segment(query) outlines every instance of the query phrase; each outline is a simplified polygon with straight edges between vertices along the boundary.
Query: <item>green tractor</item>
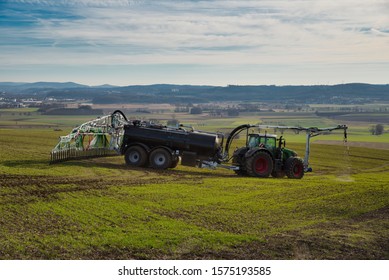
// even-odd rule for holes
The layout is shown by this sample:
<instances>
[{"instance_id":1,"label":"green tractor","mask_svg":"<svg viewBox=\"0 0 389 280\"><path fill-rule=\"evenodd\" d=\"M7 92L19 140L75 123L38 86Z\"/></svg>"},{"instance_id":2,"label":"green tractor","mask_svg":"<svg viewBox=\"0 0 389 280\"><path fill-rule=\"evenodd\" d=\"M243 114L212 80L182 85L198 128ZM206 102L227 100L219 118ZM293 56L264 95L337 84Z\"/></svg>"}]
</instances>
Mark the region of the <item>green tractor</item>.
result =
<instances>
[{"instance_id":1,"label":"green tractor","mask_svg":"<svg viewBox=\"0 0 389 280\"><path fill-rule=\"evenodd\" d=\"M300 179L304 176L304 163L301 158L297 157L297 153L292 150L285 148L285 141L282 136L278 139L276 135L270 134L249 134L248 137L247 146L238 149L233 153L232 164L239 167L239 170L234 171L239 175L246 175L254 177L269 177L269 175L278 178L284 177L286 174L289 178Z\"/></svg>"},{"instance_id":2,"label":"green tractor","mask_svg":"<svg viewBox=\"0 0 389 280\"><path fill-rule=\"evenodd\" d=\"M234 170L236 174L244 176L261 177L265 178L271 176L277 178L281 178L285 176L292 179L300 179L305 175L303 173L313 171L309 166L308 160L310 151L310 138L332 130L343 129L346 142L347 136L347 126L343 125L339 125L335 127L321 129L314 127L307 128L299 127L273 126L249 125L240 125L232 131L227 139L225 151L225 158L228 158L228 152L234 137L244 130L247 129L246 146L235 150L232 157L232 164L235 168ZM259 128L272 129L276 128L281 129L290 129L297 132L301 131L305 131L307 136L305 155L304 159L298 157L296 152L285 147L285 139L281 136L277 139L277 135L256 133L248 133L248 130L254 127Z\"/></svg>"}]
</instances>

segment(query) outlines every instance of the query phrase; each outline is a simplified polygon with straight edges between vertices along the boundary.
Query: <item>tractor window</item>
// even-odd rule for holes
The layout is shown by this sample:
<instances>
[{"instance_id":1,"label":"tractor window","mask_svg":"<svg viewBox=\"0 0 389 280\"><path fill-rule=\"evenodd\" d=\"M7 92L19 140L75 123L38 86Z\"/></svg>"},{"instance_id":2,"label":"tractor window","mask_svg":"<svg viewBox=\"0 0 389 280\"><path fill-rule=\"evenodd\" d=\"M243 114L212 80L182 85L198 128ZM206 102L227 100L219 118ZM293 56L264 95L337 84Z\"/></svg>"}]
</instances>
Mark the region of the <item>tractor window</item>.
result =
<instances>
[{"instance_id":1,"label":"tractor window","mask_svg":"<svg viewBox=\"0 0 389 280\"><path fill-rule=\"evenodd\" d=\"M259 144L259 138L254 136L250 136L248 144L249 147L252 148L257 147Z\"/></svg>"},{"instance_id":2,"label":"tractor window","mask_svg":"<svg viewBox=\"0 0 389 280\"><path fill-rule=\"evenodd\" d=\"M260 139L260 143L265 145L269 147L275 147L276 145L276 139L274 138L265 137L261 137Z\"/></svg>"},{"instance_id":3,"label":"tractor window","mask_svg":"<svg viewBox=\"0 0 389 280\"><path fill-rule=\"evenodd\" d=\"M269 148L274 148L276 145L276 139L272 137L268 137L257 135L250 135L249 138L248 146L251 148L257 147L261 144Z\"/></svg>"}]
</instances>

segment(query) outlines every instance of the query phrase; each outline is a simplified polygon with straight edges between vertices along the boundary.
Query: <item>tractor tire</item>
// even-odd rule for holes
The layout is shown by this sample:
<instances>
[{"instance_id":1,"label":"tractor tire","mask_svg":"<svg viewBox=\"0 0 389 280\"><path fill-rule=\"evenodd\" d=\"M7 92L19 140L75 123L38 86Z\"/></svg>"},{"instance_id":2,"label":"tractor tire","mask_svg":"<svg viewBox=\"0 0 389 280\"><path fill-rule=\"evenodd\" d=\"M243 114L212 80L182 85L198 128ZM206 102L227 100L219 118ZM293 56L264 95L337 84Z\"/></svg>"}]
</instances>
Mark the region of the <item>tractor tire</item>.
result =
<instances>
[{"instance_id":1,"label":"tractor tire","mask_svg":"<svg viewBox=\"0 0 389 280\"><path fill-rule=\"evenodd\" d=\"M268 177L272 173L274 164L273 165L273 160L269 153L265 151L260 150L246 160L246 168L248 175L252 176L253 177L260 177L264 178Z\"/></svg>"},{"instance_id":2,"label":"tractor tire","mask_svg":"<svg viewBox=\"0 0 389 280\"><path fill-rule=\"evenodd\" d=\"M149 160L150 158L150 164L152 168L159 169L166 169L171 167L173 162L172 154L166 150L162 148L158 148L151 152L150 155Z\"/></svg>"},{"instance_id":3,"label":"tractor tire","mask_svg":"<svg viewBox=\"0 0 389 280\"><path fill-rule=\"evenodd\" d=\"M302 159L297 157L291 157L287 159L285 165L285 171L288 178L293 179L301 179L304 175L304 164Z\"/></svg>"},{"instance_id":4,"label":"tractor tire","mask_svg":"<svg viewBox=\"0 0 389 280\"><path fill-rule=\"evenodd\" d=\"M233 155L232 160L232 165L237 166L241 169L237 170L233 171L239 176L247 176L246 166L245 162L245 158L244 156L248 149L247 147L243 147L241 148L236 150Z\"/></svg>"},{"instance_id":5,"label":"tractor tire","mask_svg":"<svg viewBox=\"0 0 389 280\"><path fill-rule=\"evenodd\" d=\"M127 149L125 153L125 161L128 166L142 167L146 166L148 157L145 149L139 146L132 146Z\"/></svg>"}]
</instances>

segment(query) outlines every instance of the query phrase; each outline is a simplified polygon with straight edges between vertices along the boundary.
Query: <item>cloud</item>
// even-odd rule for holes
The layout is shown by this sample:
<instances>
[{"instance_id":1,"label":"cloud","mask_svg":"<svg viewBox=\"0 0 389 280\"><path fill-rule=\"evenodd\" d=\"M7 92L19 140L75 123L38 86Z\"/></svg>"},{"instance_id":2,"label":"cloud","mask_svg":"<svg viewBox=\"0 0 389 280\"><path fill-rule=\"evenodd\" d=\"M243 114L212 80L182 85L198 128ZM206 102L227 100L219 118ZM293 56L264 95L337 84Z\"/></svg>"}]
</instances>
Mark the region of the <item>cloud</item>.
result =
<instances>
[{"instance_id":1,"label":"cloud","mask_svg":"<svg viewBox=\"0 0 389 280\"><path fill-rule=\"evenodd\" d=\"M81 7L79 6L94 7L125 7L142 4L146 1L143 0L8 0L8 2L20 4L30 5L53 6L74 6Z\"/></svg>"},{"instance_id":2,"label":"cloud","mask_svg":"<svg viewBox=\"0 0 389 280\"><path fill-rule=\"evenodd\" d=\"M373 0L306 1L302 0L293 1L215 0L203 1L163 0L159 1L143 0L11 0L1 5L0 16L0 58L3 65L137 65L147 64L248 65L325 65L341 63L370 63L389 62L388 46L389 8L387 1Z\"/></svg>"}]
</instances>

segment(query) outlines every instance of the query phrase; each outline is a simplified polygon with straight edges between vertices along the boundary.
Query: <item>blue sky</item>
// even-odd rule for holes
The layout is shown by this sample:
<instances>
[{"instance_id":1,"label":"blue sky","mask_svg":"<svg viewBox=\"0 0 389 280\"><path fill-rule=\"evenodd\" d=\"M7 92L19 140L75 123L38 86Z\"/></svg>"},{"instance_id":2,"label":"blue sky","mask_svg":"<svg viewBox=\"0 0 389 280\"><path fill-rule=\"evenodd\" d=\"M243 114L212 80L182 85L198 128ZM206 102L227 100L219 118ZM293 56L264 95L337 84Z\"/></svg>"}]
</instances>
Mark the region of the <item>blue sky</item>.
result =
<instances>
[{"instance_id":1,"label":"blue sky","mask_svg":"<svg viewBox=\"0 0 389 280\"><path fill-rule=\"evenodd\" d=\"M359 82L389 84L389 0L299 0L295 1L275 0L210 0L206 1L164 0L159 1L137 0L0 0L0 81L28 82L43 81L72 81L89 85L112 84L119 85L164 83L220 85L235 84L273 84L277 85L328 84Z\"/></svg>"}]
</instances>

